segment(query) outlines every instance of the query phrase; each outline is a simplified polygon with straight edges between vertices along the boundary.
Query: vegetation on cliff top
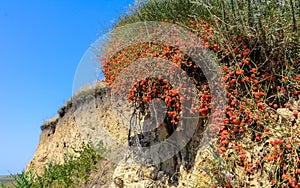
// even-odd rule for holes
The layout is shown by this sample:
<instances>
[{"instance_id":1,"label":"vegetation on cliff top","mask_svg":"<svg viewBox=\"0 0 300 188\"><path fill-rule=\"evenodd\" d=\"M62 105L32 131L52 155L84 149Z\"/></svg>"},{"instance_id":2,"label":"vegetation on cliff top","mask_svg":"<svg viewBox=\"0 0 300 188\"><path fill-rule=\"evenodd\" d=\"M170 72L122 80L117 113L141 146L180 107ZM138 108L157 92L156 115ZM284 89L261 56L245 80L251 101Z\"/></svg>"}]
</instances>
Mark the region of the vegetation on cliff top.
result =
<instances>
[{"instance_id":1,"label":"vegetation on cliff top","mask_svg":"<svg viewBox=\"0 0 300 188\"><path fill-rule=\"evenodd\" d=\"M211 178L211 183L217 186L250 186L253 179L257 181L259 186L266 186L266 181L275 187L295 187L300 186L300 154L299 109L298 105L300 85L300 47L299 18L300 6L299 1L289 0L274 1L236 0L225 1L219 0L176 0L172 1L158 0L150 0L139 3L131 9L130 13L121 17L115 28L141 21L157 21L176 24L194 32L203 42L203 48L208 49L216 55L218 64L222 69L224 75L222 79L227 92L225 117L222 125L219 125L218 137L213 143L214 147L220 156L223 166L221 170L219 166L212 167L207 173ZM112 56L110 54L102 60L106 81L111 87L121 72L136 59L150 57L158 57L169 61L186 71L195 83L200 103L199 107L191 108L190 114L198 114L203 118L209 118L212 106L211 95L208 83L199 76L199 67L185 54L174 46L167 46L163 44L143 43L127 47ZM181 116L182 109L180 103L182 99L189 100L187 96L174 95L174 90L166 80L149 78L145 78L136 84L128 97L132 104L143 114L149 103L156 97L165 100L168 109L165 125L177 127ZM286 108L291 116L287 121L279 121L277 114L278 108ZM226 177L221 173L225 171L229 173L231 178ZM266 177L265 182L258 182Z\"/></svg>"}]
</instances>

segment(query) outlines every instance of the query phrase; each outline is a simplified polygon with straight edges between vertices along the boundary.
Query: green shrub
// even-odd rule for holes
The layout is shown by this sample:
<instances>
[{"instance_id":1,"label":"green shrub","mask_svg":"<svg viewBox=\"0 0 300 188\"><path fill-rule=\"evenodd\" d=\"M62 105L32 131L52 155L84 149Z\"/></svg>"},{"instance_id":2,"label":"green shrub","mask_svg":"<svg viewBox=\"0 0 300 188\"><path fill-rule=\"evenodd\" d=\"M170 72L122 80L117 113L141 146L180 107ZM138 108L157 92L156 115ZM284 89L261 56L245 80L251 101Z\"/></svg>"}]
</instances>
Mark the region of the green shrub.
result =
<instances>
[{"instance_id":1,"label":"green shrub","mask_svg":"<svg viewBox=\"0 0 300 188\"><path fill-rule=\"evenodd\" d=\"M92 171L96 170L95 164L101 159L100 153L98 152L88 144L83 146L80 150L75 150L76 155L65 155L64 164L58 164L51 162L46 166L44 172L42 176L36 176L32 170L27 173L23 172L14 176L15 182L15 186L19 188L23 188L48 187L76 187L76 186L87 182Z\"/></svg>"},{"instance_id":2,"label":"green shrub","mask_svg":"<svg viewBox=\"0 0 300 188\"><path fill-rule=\"evenodd\" d=\"M33 170L31 170L27 173L24 172L24 171L21 173L13 176L13 177L15 181L14 185L18 188L30 188L34 187L34 174Z\"/></svg>"}]
</instances>

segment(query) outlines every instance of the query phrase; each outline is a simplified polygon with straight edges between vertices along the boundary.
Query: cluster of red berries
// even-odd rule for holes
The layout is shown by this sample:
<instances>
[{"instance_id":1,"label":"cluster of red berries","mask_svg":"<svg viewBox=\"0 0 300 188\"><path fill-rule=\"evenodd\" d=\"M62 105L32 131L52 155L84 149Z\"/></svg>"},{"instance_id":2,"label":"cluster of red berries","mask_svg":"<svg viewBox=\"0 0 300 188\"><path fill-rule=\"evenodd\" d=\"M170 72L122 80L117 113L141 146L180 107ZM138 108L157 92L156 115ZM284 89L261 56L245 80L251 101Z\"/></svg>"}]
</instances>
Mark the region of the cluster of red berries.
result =
<instances>
[{"instance_id":1,"label":"cluster of red berries","mask_svg":"<svg viewBox=\"0 0 300 188\"><path fill-rule=\"evenodd\" d=\"M256 47L259 41L241 34L229 33L224 40L219 40L217 26L211 22L198 22L190 19L187 24L194 32L198 34L204 42L203 48L209 49L217 55L219 64L224 72L224 81L227 92L226 99L227 104L223 124L219 129L217 141L214 142L219 152L228 162L237 163L244 168L246 174L253 173L254 169L261 167L263 163L272 163L284 168L275 172L276 180L269 180L274 184L284 184L294 187L299 186L300 165L299 160L300 153L299 132L289 133L276 132L281 125L269 118L274 110L284 107L289 108L293 107L289 102L291 98L298 99L300 86L299 60L287 60L282 56L274 56L270 59L263 59L263 55ZM161 44L152 44L139 44L128 47L108 58L103 60L104 75L108 85L112 85L120 72L133 61L140 58L157 57L173 62L173 66L183 69L191 78L194 82L199 101L192 101L189 114L198 114L203 117L209 117L212 106L212 98L207 80L204 80L200 68L179 49ZM167 118L175 127L180 120L183 109L182 105L186 100L190 100L189 95L193 90L187 87L185 81L180 87L186 88L188 95L182 95L177 88L173 88L166 79L148 77L134 84L128 96L129 102L138 103L139 107L145 109L148 103L157 98L163 99L168 107ZM272 147L267 154L256 160L251 162L248 153L249 148L245 146L248 141L259 144L269 142ZM298 118L298 111L293 109L293 116ZM177 76L181 80L180 76L168 71L171 76ZM272 51L263 53L281 53ZM237 155L228 154L233 151ZM220 24L217 20L215 24ZM279 48L282 43L278 43Z\"/></svg>"}]
</instances>

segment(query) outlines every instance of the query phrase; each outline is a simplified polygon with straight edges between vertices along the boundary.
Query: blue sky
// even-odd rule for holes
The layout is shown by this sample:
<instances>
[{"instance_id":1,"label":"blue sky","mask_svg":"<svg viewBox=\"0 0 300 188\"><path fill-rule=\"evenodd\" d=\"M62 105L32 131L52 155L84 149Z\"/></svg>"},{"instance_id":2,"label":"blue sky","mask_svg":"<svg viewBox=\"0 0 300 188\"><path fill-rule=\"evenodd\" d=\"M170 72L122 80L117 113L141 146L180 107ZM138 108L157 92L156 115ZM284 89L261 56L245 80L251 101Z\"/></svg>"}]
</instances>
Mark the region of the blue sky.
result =
<instances>
[{"instance_id":1,"label":"blue sky","mask_svg":"<svg viewBox=\"0 0 300 188\"><path fill-rule=\"evenodd\" d=\"M1 150L0 159L0 175L20 172L25 169L25 166L32 157L39 142L40 131L40 127L46 119L52 118L60 107L71 97L72 91L73 79L78 65L85 52L89 47L97 38L97 34L101 35L111 27L112 23L116 21L119 15L127 11L128 4L133 4L133 0L20 0L0 0L0 89L0 124L1 128L0 133L0 146Z\"/></svg>"}]
</instances>

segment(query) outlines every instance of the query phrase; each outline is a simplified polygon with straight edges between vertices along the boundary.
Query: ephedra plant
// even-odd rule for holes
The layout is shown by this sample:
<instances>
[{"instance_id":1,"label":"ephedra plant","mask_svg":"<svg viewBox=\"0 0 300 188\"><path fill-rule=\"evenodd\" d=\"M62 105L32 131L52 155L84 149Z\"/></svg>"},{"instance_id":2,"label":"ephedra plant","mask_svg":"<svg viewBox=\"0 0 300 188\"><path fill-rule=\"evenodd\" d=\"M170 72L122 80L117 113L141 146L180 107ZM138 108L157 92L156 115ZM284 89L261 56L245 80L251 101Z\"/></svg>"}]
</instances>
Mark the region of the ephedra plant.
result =
<instances>
[{"instance_id":1,"label":"ephedra plant","mask_svg":"<svg viewBox=\"0 0 300 188\"><path fill-rule=\"evenodd\" d=\"M299 19L300 5L298 1L290 0L273 1L235 0L222 1L218 0L176 0L172 1L156 0L148 0L136 5L129 13L121 17L115 27L116 28L142 21L154 21L174 24L189 30L199 37L203 43L203 48L211 51L217 58L218 66L224 71L222 80L226 89L226 106L223 124L219 127L218 136L212 143L226 165L225 169L234 175L234 181L219 177L217 168L211 172L219 178L212 177L212 182L217 186L250 186L255 181L257 186L271 185L275 187L298 187L300 183L300 132L298 114L300 110L298 106L299 102L300 79L299 60ZM186 54L175 46L170 46L158 43L141 43L129 46L108 57L101 60L106 82L112 87L115 80L129 64L141 58L158 57L167 60L186 72L195 84L195 91L199 101L199 107L189 109L191 114L197 114L203 118L210 118L212 103L209 85L196 63ZM148 77L133 84L128 100L143 113L143 109L147 108L147 104L156 98L163 99L168 108L165 124L176 129L182 113L182 100L190 100L186 97L181 95L165 79ZM277 112L278 108L285 108L292 114L288 121L279 121Z\"/></svg>"}]
</instances>

